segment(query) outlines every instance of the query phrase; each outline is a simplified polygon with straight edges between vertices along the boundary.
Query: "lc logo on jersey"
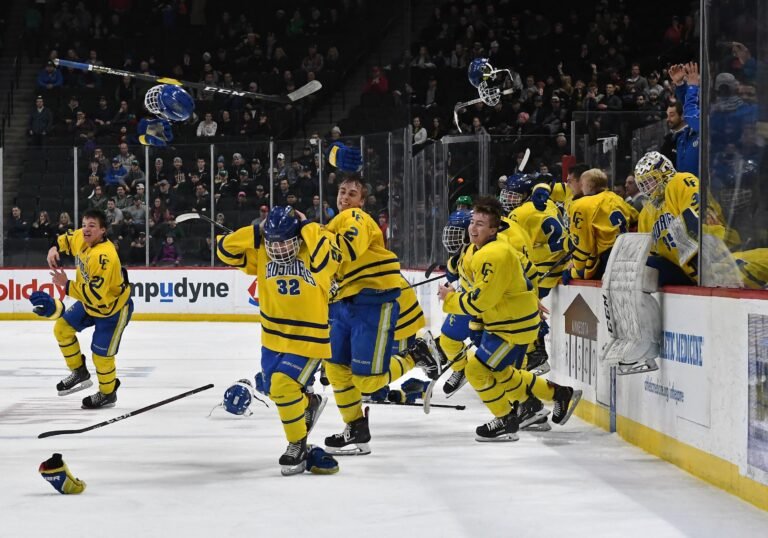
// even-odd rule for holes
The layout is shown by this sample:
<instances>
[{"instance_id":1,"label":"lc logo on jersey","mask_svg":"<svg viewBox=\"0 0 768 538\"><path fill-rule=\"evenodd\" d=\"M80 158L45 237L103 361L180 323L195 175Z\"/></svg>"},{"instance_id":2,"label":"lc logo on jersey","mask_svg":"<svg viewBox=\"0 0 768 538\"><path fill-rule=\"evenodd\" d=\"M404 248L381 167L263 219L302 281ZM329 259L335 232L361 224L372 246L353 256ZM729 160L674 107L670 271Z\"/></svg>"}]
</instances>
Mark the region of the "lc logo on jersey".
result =
<instances>
[{"instance_id":1,"label":"lc logo on jersey","mask_svg":"<svg viewBox=\"0 0 768 538\"><path fill-rule=\"evenodd\" d=\"M258 295L258 282L255 278L248 288L249 299L248 300L249 304L256 307L260 306Z\"/></svg>"},{"instance_id":2,"label":"lc logo on jersey","mask_svg":"<svg viewBox=\"0 0 768 538\"><path fill-rule=\"evenodd\" d=\"M578 229L582 228L581 227L581 223L583 222L583 218L580 211L576 211L574 214L573 221L573 226Z\"/></svg>"}]
</instances>

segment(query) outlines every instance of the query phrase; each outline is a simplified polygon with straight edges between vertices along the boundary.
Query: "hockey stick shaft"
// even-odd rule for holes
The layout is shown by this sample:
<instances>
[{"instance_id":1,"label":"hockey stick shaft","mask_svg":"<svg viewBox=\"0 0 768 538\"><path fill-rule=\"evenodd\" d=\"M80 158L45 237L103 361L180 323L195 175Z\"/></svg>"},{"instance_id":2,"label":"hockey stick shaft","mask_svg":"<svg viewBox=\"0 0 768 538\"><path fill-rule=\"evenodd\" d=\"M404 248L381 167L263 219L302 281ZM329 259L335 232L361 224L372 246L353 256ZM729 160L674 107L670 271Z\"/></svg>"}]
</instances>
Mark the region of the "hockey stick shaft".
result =
<instances>
[{"instance_id":1,"label":"hockey stick shaft","mask_svg":"<svg viewBox=\"0 0 768 538\"><path fill-rule=\"evenodd\" d=\"M549 270L539 277L539 281L549 277L553 273L557 270L562 270L562 265L568 261L569 261L573 254L573 251L567 253L556 262Z\"/></svg>"},{"instance_id":2,"label":"hockey stick shaft","mask_svg":"<svg viewBox=\"0 0 768 538\"><path fill-rule=\"evenodd\" d=\"M420 286L446 277L442 274L435 277L416 283L409 286L411 288L415 288Z\"/></svg>"},{"instance_id":3,"label":"hockey stick shaft","mask_svg":"<svg viewBox=\"0 0 768 538\"><path fill-rule=\"evenodd\" d=\"M71 430L57 430L41 433L37 438L45 438L60 435L84 433L140 414L194 394L213 388L214 384L208 384L155 403L139 409L84 428Z\"/></svg>"},{"instance_id":4,"label":"hockey stick shaft","mask_svg":"<svg viewBox=\"0 0 768 538\"><path fill-rule=\"evenodd\" d=\"M456 104L454 110L454 122L460 133L461 129L458 119L458 112L460 109L468 107L478 103L483 102L483 98L479 97L469 101ZM518 90L515 88L507 88L500 93L503 95L508 95L513 93Z\"/></svg>"},{"instance_id":5,"label":"hockey stick shaft","mask_svg":"<svg viewBox=\"0 0 768 538\"><path fill-rule=\"evenodd\" d=\"M129 77L139 80L160 84L169 84L191 88L223 95L236 96L285 104L294 102L315 92L322 88L321 82L315 80L310 82L286 96L264 94L255 92L235 90L208 85L204 83L179 80L168 77L162 77L110 68L105 66L101 66L61 59L54 59L54 63L58 66L93 72L99 74Z\"/></svg>"},{"instance_id":6,"label":"hockey stick shaft","mask_svg":"<svg viewBox=\"0 0 768 538\"><path fill-rule=\"evenodd\" d=\"M199 219L204 220L225 231L229 233L233 233L233 230L221 224L210 218L205 215L197 213L185 213L176 217L176 222L181 223L190 220L195 220Z\"/></svg>"}]
</instances>

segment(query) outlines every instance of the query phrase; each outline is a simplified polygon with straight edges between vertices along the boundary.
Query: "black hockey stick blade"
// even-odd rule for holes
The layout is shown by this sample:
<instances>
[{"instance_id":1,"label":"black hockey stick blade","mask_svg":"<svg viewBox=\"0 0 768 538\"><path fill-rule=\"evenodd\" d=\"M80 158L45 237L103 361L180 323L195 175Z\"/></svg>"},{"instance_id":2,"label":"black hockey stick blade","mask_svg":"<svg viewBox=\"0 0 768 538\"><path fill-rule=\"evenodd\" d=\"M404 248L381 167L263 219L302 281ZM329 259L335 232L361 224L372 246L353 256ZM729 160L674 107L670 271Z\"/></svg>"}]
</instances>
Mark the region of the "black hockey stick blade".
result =
<instances>
[{"instance_id":1,"label":"black hockey stick blade","mask_svg":"<svg viewBox=\"0 0 768 538\"><path fill-rule=\"evenodd\" d=\"M40 433L37 438L45 438L59 435L76 434L87 432L137 415L191 395L213 388L214 384L208 384L189 391L188 391L128 413L113 418L81 429L65 430L56 430Z\"/></svg>"},{"instance_id":2,"label":"black hockey stick blade","mask_svg":"<svg viewBox=\"0 0 768 538\"><path fill-rule=\"evenodd\" d=\"M427 269L424 274L425 278L429 278L434 270L440 267L442 265L438 262L433 262Z\"/></svg>"},{"instance_id":3,"label":"black hockey stick blade","mask_svg":"<svg viewBox=\"0 0 768 538\"><path fill-rule=\"evenodd\" d=\"M108 67L60 59L53 59L54 63L59 66L102 74L133 78L139 80L160 84L170 84L223 95L229 95L285 104L290 104L311 94L322 88L321 82L315 80L308 83L287 95L272 95L210 86L204 83L179 80L168 77L164 77L115 69Z\"/></svg>"},{"instance_id":4,"label":"black hockey stick blade","mask_svg":"<svg viewBox=\"0 0 768 538\"><path fill-rule=\"evenodd\" d=\"M390 405L393 406L409 406L423 408L422 403L412 402L401 402L379 401L370 401L366 404ZM463 405L459 405L437 404L431 403L429 408L441 408L459 410L465 410L467 406Z\"/></svg>"}]
</instances>

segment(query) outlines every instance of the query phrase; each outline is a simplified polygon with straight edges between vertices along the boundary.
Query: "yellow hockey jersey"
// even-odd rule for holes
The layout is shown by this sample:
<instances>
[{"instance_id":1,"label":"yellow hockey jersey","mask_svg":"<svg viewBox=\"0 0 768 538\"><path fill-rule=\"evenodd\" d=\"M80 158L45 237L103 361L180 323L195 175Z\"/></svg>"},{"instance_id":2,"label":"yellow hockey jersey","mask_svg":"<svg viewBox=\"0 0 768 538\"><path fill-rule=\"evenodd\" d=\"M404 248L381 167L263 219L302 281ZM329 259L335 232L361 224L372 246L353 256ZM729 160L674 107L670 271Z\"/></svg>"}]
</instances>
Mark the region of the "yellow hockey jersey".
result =
<instances>
[{"instance_id":1,"label":"yellow hockey jersey","mask_svg":"<svg viewBox=\"0 0 768 538\"><path fill-rule=\"evenodd\" d=\"M768 248L760 248L747 251L733 253L733 256L742 275L745 287L752 289L759 289L763 290L768 289Z\"/></svg>"},{"instance_id":2,"label":"yellow hockey jersey","mask_svg":"<svg viewBox=\"0 0 768 538\"><path fill-rule=\"evenodd\" d=\"M522 254L513 248L505 241L497 238L478 248L472 244L467 250L469 279L471 283L467 289L451 293L446 296L443 307L444 313L468 315L481 318L486 331L497 335L509 344L527 344L536 340L540 320L538 306L538 297L534 287L523 272Z\"/></svg>"},{"instance_id":3,"label":"yellow hockey jersey","mask_svg":"<svg viewBox=\"0 0 768 538\"><path fill-rule=\"evenodd\" d=\"M59 251L74 257L77 272L75 282L69 282L67 294L77 300L82 302L89 315L100 318L112 316L124 306L130 297L131 292L126 272L122 267L118 254L112 242L106 239L90 248L84 240L82 229L61 234L57 239L57 246Z\"/></svg>"},{"instance_id":4,"label":"yellow hockey jersey","mask_svg":"<svg viewBox=\"0 0 768 538\"><path fill-rule=\"evenodd\" d=\"M259 285L260 312L262 332L262 345L273 351L292 354L314 359L326 359L331 357L328 299L333 278L341 260L341 254L335 244L335 238L321 229L317 223L302 224L300 232L302 241L296 258L291 264L279 264L271 261L263 247L261 233L258 226L243 227L228 235L218 237L216 244L217 256L225 263L252 275L254 268Z\"/></svg>"},{"instance_id":5,"label":"yellow hockey jersey","mask_svg":"<svg viewBox=\"0 0 768 538\"><path fill-rule=\"evenodd\" d=\"M416 293L404 277L401 276L401 293L397 300L399 307L399 316L396 324L394 338L397 341L403 340L415 335L421 329L426 326L426 322L424 313L418 301Z\"/></svg>"},{"instance_id":6,"label":"yellow hockey jersey","mask_svg":"<svg viewBox=\"0 0 768 538\"><path fill-rule=\"evenodd\" d=\"M512 210L508 219L515 221L527 232L533 243L533 249L529 258L538 269L540 276L554 268L553 274L539 282L539 286L543 288L553 288L559 281L561 271L557 269L566 252L566 230L560 213L554 202L550 199L543 211L537 210L531 200Z\"/></svg>"},{"instance_id":7,"label":"yellow hockey jersey","mask_svg":"<svg viewBox=\"0 0 768 538\"><path fill-rule=\"evenodd\" d=\"M359 294L364 289L378 291L401 289L400 263L396 255L385 248L385 243L380 229L370 216L360 209L352 208L343 211L329 222L326 229L335 235L335 241L342 254L342 261L337 271L336 278L338 289L332 300L336 301Z\"/></svg>"},{"instance_id":8,"label":"yellow hockey jersey","mask_svg":"<svg viewBox=\"0 0 768 538\"><path fill-rule=\"evenodd\" d=\"M537 266L531 261L530 256L533 251L533 244L529 234L516 222L507 217L502 217L502 224L498 233L498 237L505 238L510 244L514 248L523 255L523 260L524 274L534 285L538 290L539 280L539 272Z\"/></svg>"},{"instance_id":9,"label":"yellow hockey jersey","mask_svg":"<svg viewBox=\"0 0 768 538\"><path fill-rule=\"evenodd\" d=\"M573 278L591 279L597 271L600 256L612 247L619 234L627 232L630 225L637 222L638 215L637 211L616 194L607 190L593 195L583 196L572 203L569 208L570 234L570 240L573 253L571 274Z\"/></svg>"}]
</instances>

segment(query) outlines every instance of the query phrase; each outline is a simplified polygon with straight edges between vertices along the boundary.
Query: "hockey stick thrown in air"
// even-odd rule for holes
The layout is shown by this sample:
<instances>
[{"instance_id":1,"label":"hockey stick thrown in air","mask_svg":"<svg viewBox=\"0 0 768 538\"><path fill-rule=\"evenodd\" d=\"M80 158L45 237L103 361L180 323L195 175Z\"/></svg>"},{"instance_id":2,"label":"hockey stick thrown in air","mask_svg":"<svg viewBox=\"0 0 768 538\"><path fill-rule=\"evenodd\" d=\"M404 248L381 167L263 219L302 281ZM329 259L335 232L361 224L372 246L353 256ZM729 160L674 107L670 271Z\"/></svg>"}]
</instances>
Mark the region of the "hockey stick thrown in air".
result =
<instances>
[{"instance_id":1,"label":"hockey stick thrown in air","mask_svg":"<svg viewBox=\"0 0 768 538\"><path fill-rule=\"evenodd\" d=\"M205 215L198 213L193 212L189 212L176 216L175 220L176 224L191 220L203 220L208 222L228 233L233 233L233 230L219 223Z\"/></svg>"},{"instance_id":2,"label":"hockey stick thrown in air","mask_svg":"<svg viewBox=\"0 0 768 538\"><path fill-rule=\"evenodd\" d=\"M458 118L458 111L462 109L484 101L481 97L479 97L472 100L465 102L461 102L456 104L454 110L454 122L459 132L462 133ZM516 88L507 88L501 92L501 95L509 95L519 90Z\"/></svg>"},{"instance_id":3,"label":"hockey stick thrown in air","mask_svg":"<svg viewBox=\"0 0 768 538\"><path fill-rule=\"evenodd\" d=\"M316 80L311 81L294 91L286 95L272 95L254 92L229 89L210 85L200 82L183 81L168 77L164 77L115 69L109 67L71 61L57 58L52 61L58 66L108 75L127 77L158 84L170 84L228 96L236 96L284 104L290 104L316 92L322 88L322 84Z\"/></svg>"},{"instance_id":4,"label":"hockey stick thrown in air","mask_svg":"<svg viewBox=\"0 0 768 538\"><path fill-rule=\"evenodd\" d=\"M65 430L57 430L40 433L37 438L45 438L59 435L84 433L137 415L191 395L213 388L214 384L208 384L155 403L139 409L99 423L81 429Z\"/></svg>"}]
</instances>

